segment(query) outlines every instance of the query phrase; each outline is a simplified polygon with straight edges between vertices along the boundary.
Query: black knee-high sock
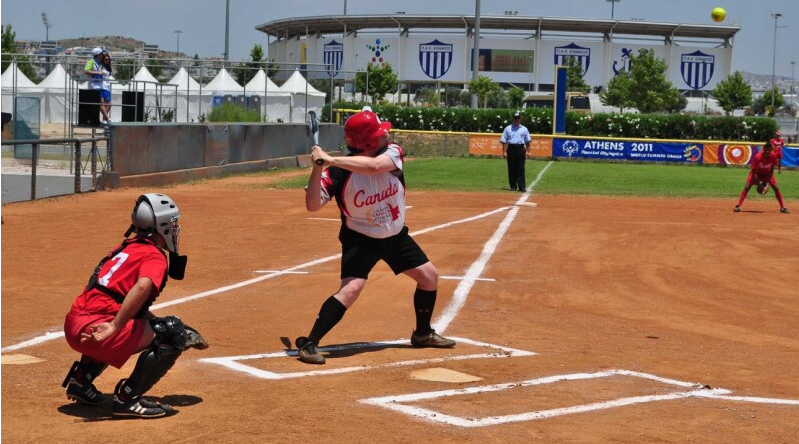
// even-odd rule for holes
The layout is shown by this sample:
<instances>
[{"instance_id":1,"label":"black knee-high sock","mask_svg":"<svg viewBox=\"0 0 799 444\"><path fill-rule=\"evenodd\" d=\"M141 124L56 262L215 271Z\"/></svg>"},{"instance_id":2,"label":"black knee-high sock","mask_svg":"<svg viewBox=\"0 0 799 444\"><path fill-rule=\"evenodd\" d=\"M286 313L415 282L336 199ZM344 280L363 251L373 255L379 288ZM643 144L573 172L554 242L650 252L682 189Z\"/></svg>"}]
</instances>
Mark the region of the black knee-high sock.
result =
<instances>
[{"instance_id":1,"label":"black knee-high sock","mask_svg":"<svg viewBox=\"0 0 799 444\"><path fill-rule=\"evenodd\" d=\"M323 304L316 320L308 337L310 341L318 345L320 340L342 319L347 309L343 304L331 295Z\"/></svg>"},{"instance_id":2,"label":"black knee-high sock","mask_svg":"<svg viewBox=\"0 0 799 444\"><path fill-rule=\"evenodd\" d=\"M428 291L417 288L414 295L414 305L416 317L416 334L428 334L432 329L430 324L434 307L436 302L437 290Z\"/></svg>"}]
</instances>

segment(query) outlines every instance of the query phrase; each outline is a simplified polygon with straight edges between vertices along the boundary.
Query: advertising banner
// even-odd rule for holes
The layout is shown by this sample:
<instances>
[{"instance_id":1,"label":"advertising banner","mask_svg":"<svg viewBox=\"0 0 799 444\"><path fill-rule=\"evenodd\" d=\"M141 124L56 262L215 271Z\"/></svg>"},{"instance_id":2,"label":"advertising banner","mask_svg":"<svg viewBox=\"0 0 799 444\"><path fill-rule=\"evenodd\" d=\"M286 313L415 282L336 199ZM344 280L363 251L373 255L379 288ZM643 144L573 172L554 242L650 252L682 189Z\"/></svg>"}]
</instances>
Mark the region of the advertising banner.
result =
<instances>
[{"instance_id":1,"label":"advertising banner","mask_svg":"<svg viewBox=\"0 0 799 444\"><path fill-rule=\"evenodd\" d=\"M704 158L703 163L727 165L749 165L755 155L761 148L757 145L741 144L704 144Z\"/></svg>"},{"instance_id":2,"label":"advertising banner","mask_svg":"<svg viewBox=\"0 0 799 444\"><path fill-rule=\"evenodd\" d=\"M627 141L598 140L554 139L552 150L554 157L570 157L621 160L631 160L653 162L673 162L696 163L702 162L703 152L701 144L671 142Z\"/></svg>"},{"instance_id":3,"label":"advertising banner","mask_svg":"<svg viewBox=\"0 0 799 444\"><path fill-rule=\"evenodd\" d=\"M502 156L502 147L499 141L501 136L499 134L495 135L469 135L469 154L478 155ZM532 157L552 157L552 137L531 136L531 146Z\"/></svg>"},{"instance_id":4,"label":"advertising banner","mask_svg":"<svg viewBox=\"0 0 799 444\"><path fill-rule=\"evenodd\" d=\"M782 149L783 154L783 158L781 163L783 167L799 167L799 147L791 147L787 146Z\"/></svg>"}]
</instances>

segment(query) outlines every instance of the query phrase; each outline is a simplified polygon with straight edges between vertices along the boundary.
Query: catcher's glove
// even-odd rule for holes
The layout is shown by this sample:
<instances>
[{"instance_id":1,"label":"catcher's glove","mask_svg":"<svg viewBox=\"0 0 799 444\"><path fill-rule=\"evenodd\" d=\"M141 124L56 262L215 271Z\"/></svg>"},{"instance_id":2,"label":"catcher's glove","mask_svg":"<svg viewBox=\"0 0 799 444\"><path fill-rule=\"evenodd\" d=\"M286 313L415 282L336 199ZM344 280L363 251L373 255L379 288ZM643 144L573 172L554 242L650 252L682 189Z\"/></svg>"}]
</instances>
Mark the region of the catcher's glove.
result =
<instances>
[{"instance_id":1,"label":"catcher's glove","mask_svg":"<svg viewBox=\"0 0 799 444\"><path fill-rule=\"evenodd\" d=\"M204 350L208 348L209 344L205 338L195 329L185 324L185 328L187 335L186 344L186 348L194 348L200 350Z\"/></svg>"}]
</instances>

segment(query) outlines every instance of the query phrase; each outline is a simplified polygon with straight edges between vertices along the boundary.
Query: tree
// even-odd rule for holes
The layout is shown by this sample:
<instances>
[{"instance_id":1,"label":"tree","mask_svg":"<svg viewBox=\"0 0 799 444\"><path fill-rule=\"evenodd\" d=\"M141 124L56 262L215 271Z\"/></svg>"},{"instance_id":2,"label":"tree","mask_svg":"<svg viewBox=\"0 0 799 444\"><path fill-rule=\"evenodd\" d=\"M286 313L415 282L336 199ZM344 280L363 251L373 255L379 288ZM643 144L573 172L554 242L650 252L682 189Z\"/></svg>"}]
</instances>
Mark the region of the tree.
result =
<instances>
[{"instance_id":1,"label":"tree","mask_svg":"<svg viewBox=\"0 0 799 444\"><path fill-rule=\"evenodd\" d=\"M390 92L396 91L398 81L397 76L394 72L390 64L381 65L369 63L366 72L360 70L356 75L356 91L366 91L367 83L367 72L368 74L368 86L367 97L377 97L379 101L383 101L384 96Z\"/></svg>"},{"instance_id":2,"label":"tree","mask_svg":"<svg viewBox=\"0 0 799 444\"><path fill-rule=\"evenodd\" d=\"M728 116L737 109L742 109L753 104L751 87L745 81L740 72L737 71L718 83L712 92L718 103L725 111Z\"/></svg>"},{"instance_id":3,"label":"tree","mask_svg":"<svg viewBox=\"0 0 799 444\"><path fill-rule=\"evenodd\" d=\"M113 71L113 75L117 80L124 81L132 79L134 75L135 61L132 59L127 58L112 62Z\"/></svg>"},{"instance_id":4,"label":"tree","mask_svg":"<svg viewBox=\"0 0 799 444\"><path fill-rule=\"evenodd\" d=\"M147 69L156 79L160 79L163 74L164 70L163 65L163 60L159 59L154 58L148 59L144 62L144 65Z\"/></svg>"},{"instance_id":5,"label":"tree","mask_svg":"<svg viewBox=\"0 0 799 444\"><path fill-rule=\"evenodd\" d=\"M256 44L250 51L250 57L251 61L237 64L237 65L232 71L232 75L240 85L246 85L257 73L258 69L267 69L267 64L264 60L264 52L262 47L260 44Z\"/></svg>"},{"instance_id":6,"label":"tree","mask_svg":"<svg viewBox=\"0 0 799 444\"><path fill-rule=\"evenodd\" d=\"M630 82L627 89L627 98L633 106L642 113L650 113L664 111L677 108L681 101L678 97L679 93L666 78L667 66L665 60L655 57L653 49L642 48L637 55L630 55Z\"/></svg>"},{"instance_id":7,"label":"tree","mask_svg":"<svg viewBox=\"0 0 799 444\"><path fill-rule=\"evenodd\" d=\"M507 98L509 107L515 109L521 109L522 105L525 96L525 92L520 88L515 88L510 89L507 94Z\"/></svg>"},{"instance_id":8,"label":"tree","mask_svg":"<svg viewBox=\"0 0 799 444\"><path fill-rule=\"evenodd\" d=\"M759 115L765 114L768 116L773 116L775 111L785 103L784 98L776 87L771 90L765 91L763 95L753 103L752 108L754 114ZM772 95L774 95L774 109L771 108L772 99Z\"/></svg>"},{"instance_id":9,"label":"tree","mask_svg":"<svg viewBox=\"0 0 799 444\"><path fill-rule=\"evenodd\" d=\"M582 67L579 63L576 57L566 57L564 61L564 65L567 66L567 91L587 93L590 91L590 86L582 79Z\"/></svg>"},{"instance_id":10,"label":"tree","mask_svg":"<svg viewBox=\"0 0 799 444\"><path fill-rule=\"evenodd\" d=\"M599 94L600 100L604 105L609 106L618 107L620 113L625 109L633 106L628 97L628 92L631 84L629 73L625 71L623 71L609 81L606 90Z\"/></svg>"},{"instance_id":11,"label":"tree","mask_svg":"<svg viewBox=\"0 0 799 444\"><path fill-rule=\"evenodd\" d=\"M32 81L37 82L40 80L36 73L27 56L15 56L10 55L18 53L19 49L16 43L16 32L12 31L12 26L9 24L2 27L2 72L4 72L12 61L16 61L18 68Z\"/></svg>"},{"instance_id":12,"label":"tree","mask_svg":"<svg viewBox=\"0 0 799 444\"><path fill-rule=\"evenodd\" d=\"M487 99L491 92L499 88L499 84L489 77L483 75L479 75L478 78L471 82L468 88L470 93L478 96L478 99L483 102L483 107L487 109Z\"/></svg>"}]
</instances>

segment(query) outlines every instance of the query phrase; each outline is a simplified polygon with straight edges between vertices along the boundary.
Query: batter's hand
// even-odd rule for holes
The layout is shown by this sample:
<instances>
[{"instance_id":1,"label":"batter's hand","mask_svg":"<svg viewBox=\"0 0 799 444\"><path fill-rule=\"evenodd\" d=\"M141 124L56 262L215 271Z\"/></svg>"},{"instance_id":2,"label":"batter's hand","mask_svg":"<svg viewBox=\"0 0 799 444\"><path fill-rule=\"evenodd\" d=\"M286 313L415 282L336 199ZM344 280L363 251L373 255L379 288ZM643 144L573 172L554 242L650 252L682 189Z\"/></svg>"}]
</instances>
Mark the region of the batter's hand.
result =
<instances>
[{"instance_id":1,"label":"batter's hand","mask_svg":"<svg viewBox=\"0 0 799 444\"><path fill-rule=\"evenodd\" d=\"M331 157L326 153L323 150L319 145L313 145L312 150L311 157L313 162L317 165L325 165L330 161Z\"/></svg>"},{"instance_id":2,"label":"batter's hand","mask_svg":"<svg viewBox=\"0 0 799 444\"><path fill-rule=\"evenodd\" d=\"M117 331L113 324L107 322L93 325L86 328L81 334L80 342L82 343L93 342L98 344L103 342L114 335Z\"/></svg>"}]
</instances>

